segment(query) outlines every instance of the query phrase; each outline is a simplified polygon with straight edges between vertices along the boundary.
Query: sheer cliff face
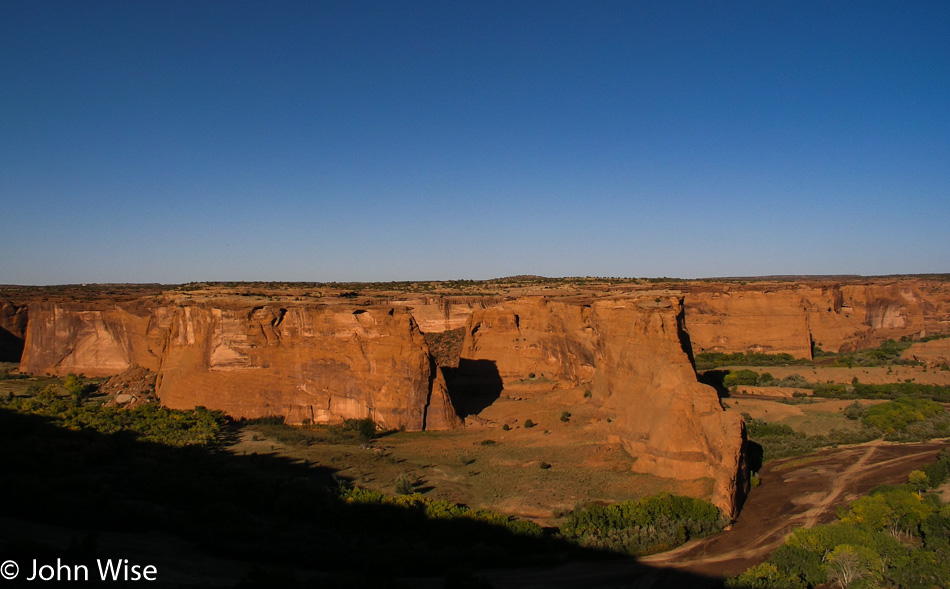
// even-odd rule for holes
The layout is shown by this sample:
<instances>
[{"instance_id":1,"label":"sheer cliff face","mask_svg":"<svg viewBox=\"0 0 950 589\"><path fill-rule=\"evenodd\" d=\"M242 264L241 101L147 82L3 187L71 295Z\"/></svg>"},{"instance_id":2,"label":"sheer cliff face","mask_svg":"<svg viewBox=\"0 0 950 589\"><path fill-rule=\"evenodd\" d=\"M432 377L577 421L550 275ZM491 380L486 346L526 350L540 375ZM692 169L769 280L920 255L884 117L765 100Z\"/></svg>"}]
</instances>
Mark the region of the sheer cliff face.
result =
<instances>
[{"instance_id":1,"label":"sheer cliff face","mask_svg":"<svg viewBox=\"0 0 950 589\"><path fill-rule=\"evenodd\" d=\"M0 302L0 362L18 362L23 354L24 342L28 319L28 309L26 305L20 305L9 302Z\"/></svg>"},{"instance_id":2,"label":"sheer cliff face","mask_svg":"<svg viewBox=\"0 0 950 589\"><path fill-rule=\"evenodd\" d=\"M225 309L202 307L184 307L173 323L158 380L158 395L170 407L189 408L197 405L214 406L236 416L285 415L290 422L333 422L343 418L371 418L385 428L442 429L459 425L445 414L450 404L444 389L430 386L437 380L430 370L430 359L421 334L409 313L377 309L329 310L318 308L281 308Z\"/></svg>"},{"instance_id":3,"label":"sheer cliff face","mask_svg":"<svg viewBox=\"0 0 950 589\"><path fill-rule=\"evenodd\" d=\"M698 382L688 352L689 338L683 331L683 311L681 301L675 299L654 305L654 301L602 301L594 305L592 314L597 333L598 367L593 382L594 399L600 402L616 426L615 431L628 453L637 458L634 468L640 472L681 479L709 478L714 481L713 502L727 514L735 514L739 496L747 492L746 473L741 469L743 444L745 440L744 425L739 415L724 413L714 389Z\"/></svg>"},{"instance_id":4,"label":"sheer cliff face","mask_svg":"<svg viewBox=\"0 0 950 589\"><path fill-rule=\"evenodd\" d=\"M21 366L23 372L64 375L70 373L84 374L88 376L107 376L116 374L136 364L154 371L159 367L167 330L169 309L161 307L149 309L139 305L91 304L69 303L65 304L37 303L30 306L30 314Z\"/></svg>"},{"instance_id":5,"label":"sheer cliff face","mask_svg":"<svg viewBox=\"0 0 950 589\"><path fill-rule=\"evenodd\" d=\"M812 343L826 351L843 352L874 346L887 339L946 331L950 318L950 291L945 283L905 282L811 286L791 284L776 284L770 287L759 284L747 286L696 287L686 297L687 323L695 351L788 353L801 358L812 358Z\"/></svg>"},{"instance_id":6,"label":"sheer cliff face","mask_svg":"<svg viewBox=\"0 0 950 589\"><path fill-rule=\"evenodd\" d=\"M75 305L42 304L33 308L21 369L28 372L64 374L72 372L94 376L114 374L137 365L157 372L157 394L164 404L174 408L205 407L222 410L236 417L284 416L290 424L310 420L319 423L369 417L384 427L418 430L451 428L460 425L439 374L433 374L423 338L409 313L392 309L352 309L249 307L223 308L209 305L140 307L114 305L94 310Z\"/></svg>"},{"instance_id":7,"label":"sheer cliff face","mask_svg":"<svg viewBox=\"0 0 950 589\"><path fill-rule=\"evenodd\" d=\"M698 383L687 353L688 340L682 330L682 305L679 299L634 298L548 301L541 296L509 300L472 298L449 306L439 302L382 308L349 308L341 306L255 306L220 303L169 305L140 303L84 304L42 304L32 307L21 369L31 372L113 374L138 365L157 372L157 393L164 404L176 408L206 407L223 410L236 417L285 416L288 422L335 422L341 419L370 417L386 428L445 429L462 425L450 401L442 371L434 367L413 313L420 313L430 323L454 327L467 312L462 358L479 366L490 365L502 382L510 384L534 374L568 387L588 387L610 421L608 433L637 457L636 470L661 476L688 479L707 477L716 481L716 504L732 515L743 433L740 421L722 412L714 390Z\"/></svg>"},{"instance_id":8,"label":"sheer cliff face","mask_svg":"<svg viewBox=\"0 0 950 589\"><path fill-rule=\"evenodd\" d=\"M740 468L745 435L741 417L723 412L714 389L698 383L688 352L689 341L682 324L683 308L680 299L628 298L567 303L546 301L541 298L526 298L500 303L474 312L462 354L463 359L493 362L505 384L526 378L532 373L568 387L583 386L591 389L595 401L611 419L612 436L636 459L635 470L665 477L684 479L710 478L715 482L714 501L726 514L735 514L737 493L743 491L745 475Z\"/></svg>"}]
</instances>

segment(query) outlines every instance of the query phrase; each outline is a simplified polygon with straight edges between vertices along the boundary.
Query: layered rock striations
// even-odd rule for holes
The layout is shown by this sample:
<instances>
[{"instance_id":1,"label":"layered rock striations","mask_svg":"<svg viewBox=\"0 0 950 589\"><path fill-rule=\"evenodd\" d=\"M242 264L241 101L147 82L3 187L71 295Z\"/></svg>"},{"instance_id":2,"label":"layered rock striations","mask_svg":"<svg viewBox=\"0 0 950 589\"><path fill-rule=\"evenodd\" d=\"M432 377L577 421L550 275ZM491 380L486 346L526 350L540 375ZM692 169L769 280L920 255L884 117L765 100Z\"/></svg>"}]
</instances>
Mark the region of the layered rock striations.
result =
<instances>
[{"instance_id":1,"label":"layered rock striations","mask_svg":"<svg viewBox=\"0 0 950 589\"><path fill-rule=\"evenodd\" d=\"M23 339L21 366L23 372L107 376L138 367L156 373L156 392L163 403L175 408L208 407L239 417L283 416L291 423L326 423L367 416L386 428L449 429L461 426L460 416L478 412L506 387L587 390L603 419L599 435L610 436L636 458L634 470L666 477L714 480L714 502L732 516L746 485L742 451L745 435L742 419L721 409L715 390L697 382L690 351L760 351L810 357L815 345L832 352L872 346L887 338L950 332L950 289L944 281L877 280L864 282L641 285L571 292L565 287L548 296L543 292L442 297L401 293L358 297L305 294L315 300L299 302L300 297L171 292L108 300L30 302L28 309L24 303L5 303L0 312L3 330ZM458 360L438 367L426 342L441 333L447 349L461 349Z\"/></svg>"},{"instance_id":2,"label":"layered rock striations","mask_svg":"<svg viewBox=\"0 0 950 589\"><path fill-rule=\"evenodd\" d=\"M744 471L740 468L745 434L741 417L723 412L715 389L698 383L689 352L689 340L683 324L683 307L680 298L626 297L591 300L550 301L536 296L502 302L474 312L460 362L492 362L505 386L539 377L569 387L580 386L591 389L592 399L610 419L612 434L636 460L635 471L679 479L708 478L714 480L714 503L728 514L735 514L738 497L747 491Z\"/></svg>"},{"instance_id":3,"label":"layered rock striations","mask_svg":"<svg viewBox=\"0 0 950 589\"><path fill-rule=\"evenodd\" d=\"M788 353L798 358L812 358L815 347L832 352L846 352L874 346L889 338L916 337L950 331L950 288L945 281L894 280L853 284L822 284L770 283L700 285L689 288L685 298L687 323L695 351Z\"/></svg>"},{"instance_id":4,"label":"layered rock striations","mask_svg":"<svg viewBox=\"0 0 950 589\"><path fill-rule=\"evenodd\" d=\"M278 307L264 306L251 308L184 307L173 322L158 378L157 391L162 402L172 407L214 406L236 416L284 415L291 422L327 423L349 418L371 418L383 427L415 430L452 428L459 425L444 386L440 387L422 335L409 313L392 309L332 309L324 307Z\"/></svg>"},{"instance_id":5,"label":"layered rock striations","mask_svg":"<svg viewBox=\"0 0 950 589\"><path fill-rule=\"evenodd\" d=\"M394 309L358 309L195 304L175 305L40 303L33 308L21 365L23 372L107 376L138 366L157 372L156 391L163 403L174 408L206 407L223 410L236 417L284 416L288 422L334 422L348 418L371 418L384 427L414 429L446 429L460 425L436 367L432 366L422 335L409 313Z\"/></svg>"}]
</instances>

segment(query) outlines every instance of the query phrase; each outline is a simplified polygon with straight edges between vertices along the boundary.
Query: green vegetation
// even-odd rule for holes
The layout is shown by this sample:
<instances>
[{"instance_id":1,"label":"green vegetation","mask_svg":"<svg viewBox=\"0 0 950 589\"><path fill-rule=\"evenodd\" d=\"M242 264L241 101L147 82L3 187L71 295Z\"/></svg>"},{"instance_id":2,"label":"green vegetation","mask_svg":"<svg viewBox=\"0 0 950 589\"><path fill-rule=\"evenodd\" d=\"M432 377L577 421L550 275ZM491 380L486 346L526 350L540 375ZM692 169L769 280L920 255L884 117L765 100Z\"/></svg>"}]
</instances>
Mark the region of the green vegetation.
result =
<instances>
[{"instance_id":1,"label":"green vegetation","mask_svg":"<svg viewBox=\"0 0 950 589\"><path fill-rule=\"evenodd\" d=\"M225 418L222 413L209 411L201 407L188 411L173 410L151 404L130 408L107 407L96 404L83 404L83 400L89 393L90 385L71 375L65 379L64 388L70 392L69 396L60 396L58 387L51 385L28 396L0 399L0 408L18 412L51 418L61 427L76 430L88 429L107 434L126 432L135 434L146 440L172 446L205 445L218 441Z\"/></svg>"},{"instance_id":2,"label":"green vegetation","mask_svg":"<svg viewBox=\"0 0 950 589\"><path fill-rule=\"evenodd\" d=\"M948 337L945 333L915 339L901 338L900 342L893 339L884 340L879 347L840 354L823 353L821 357L833 359L830 365L852 367L856 366L869 367L887 365L918 365L914 360L906 360L901 358L901 354L915 343L925 342Z\"/></svg>"},{"instance_id":3,"label":"green vegetation","mask_svg":"<svg viewBox=\"0 0 950 589\"><path fill-rule=\"evenodd\" d=\"M705 352L694 355L696 370L706 370L728 366L784 366L804 364L811 364L810 360L798 359L787 353L773 354L753 352L737 353Z\"/></svg>"},{"instance_id":4,"label":"green vegetation","mask_svg":"<svg viewBox=\"0 0 950 589\"><path fill-rule=\"evenodd\" d=\"M691 538L701 537L721 531L727 522L718 508L707 502L697 499L664 493L636 501L629 501L606 506L594 504L570 513L561 530L561 535L583 546L636 555L644 555L671 549L684 543Z\"/></svg>"},{"instance_id":5,"label":"green vegetation","mask_svg":"<svg viewBox=\"0 0 950 589\"><path fill-rule=\"evenodd\" d=\"M569 555L583 555L586 551L561 539L543 536L538 525L491 512L429 499L414 492L417 480L408 472L396 482L400 497L352 488L331 469L269 455L237 455L222 451L217 442L234 426L210 410L176 411L150 405L128 409L101 406L95 399L82 402L64 390L62 382L30 396L19 395L0 404L0 462L3 466L3 483L0 487L0 515L71 528L173 535L207 554L274 567L298 567L348 575L365 575L367 558L386 576L443 575L457 568L552 564ZM272 417L244 427L291 429ZM366 423L346 425L356 439Z\"/></svg>"},{"instance_id":6,"label":"green vegetation","mask_svg":"<svg viewBox=\"0 0 950 589\"><path fill-rule=\"evenodd\" d=\"M903 338L899 341L892 339L885 340L879 347L844 353L825 352L819 346L814 349L813 354L816 362L806 359L797 359L786 353L773 354L752 352L740 353L702 352L694 357L697 370L706 370L730 366L776 366L809 365L817 364L848 367L868 367L892 365L918 365L915 361L902 359L901 354L913 344L950 337L946 334L939 334L916 339Z\"/></svg>"},{"instance_id":7,"label":"green vegetation","mask_svg":"<svg viewBox=\"0 0 950 589\"><path fill-rule=\"evenodd\" d=\"M950 386L917 384L912 382L903 382L901 383L870 384L855 383L850 385L835 383L809 384L808 388L812 389L815 396L827 398L854 399L895 399L901 397L918 397L940 402L950 402Z\"/></svg>"},{"instance_id":8,"label":"green vegetation","mask_svg":"<svg viewBox=\"0 0 950 589\"><path fill-rule=\"evenodd\" d=\"M796 431L788 425L771 423L753 418L748 413L743 413L746 422L748 439L762 447L763 461L766 461L807 454L822 448L844 444L864 443L881 437L882 431L865 427L856 432L833 429L828 434L811 436Z\"/></svg>"},{"instance_id":9,"label":"green vegetation","mask_svg":"<svg viewBox=\"0 0 950 589\"><path fill-rule=\"evenodd\" d=\"M748 439L762 447L763 462L771 460L808 454L822 448L846 444L864 443L876 439L905 442L920 441L950 436L950 418L940 404L924 399L900 398L896 401L865 407L857 402L845 408L844 415L853 420L861 420L860 430L832 429L826 434L808 436L785 424L768 422L753 418L747 413L742 414L746 422Z\"/></svg>"},{"instance_id":10,"label":"green vegetation","mask_svg":"<svg viewBox=\"0 0 950 589\"><path fill-rule=\"evenodd\" d=\"M930 418L944 413L943 406L931 400L917 398L901 397L894 401L872 406L866 409L861 421L867 426L874 427L888 433L892 433L897 431L906 432L910 424L926 420Z\"/></svg>"},{"instance_id":11,"label":"green vegetation","mask_svg":"<svg viewBox=\"0 0 950 589\"><path fill-rule=\"evenodd\" d=\"M748 386L756 386L760 379L770 381L773 379L769 373L767 380L764 375L760 376L757 372L749 370L739 370L737 371L727 371L727 373L723 378L723 386L727 388L731 388L735 386L743 385Z\"/></svg>"},{"instance_id":12,"label":"green vegetation","mask_svg":"<svg viewBox=\"0 0 950 589\"><path fill-rule=\"evenodd\" d=\"M285 425L283 416L276 416L247 420L243 423L253 431L261 433L254 435L255 439L266 437L281 443L296 446L307 446L325 444L365 443L373 439L377 433L377 427L371 418L357 419L346 419L342 424L330 425L313 425L295 426Z\"/></svg>"},{"instance_id":13,"label":"green vegetation","mask_svg":"<svg viewBox=\"0 0 950 589\"><path fill-rule=\"evenodd\" d=\"M398 495L410 495L414 493L417 482L416 478L407 473L402 473L396 478L395 485L395 490Z\"/></svg>"},{"instance_id":14,"label":"green vegetation","mask_svg":"<svg viewBox=\"0 0 950 589\"><path fill-rule=\"evenodd\" d=\"M716 369L699 373L698 380L717 389L722 394L731 391L735 392L735 387L742 386L777 387L800 388L810 388L811 386L805 378L797 374L792 374L781 379L774 378L772 374L767 372L760 374L752 370L745 369L733 370L724 370Z\"/></svg>"},{"instance_id":15,"label":"green vegetation","mask_svg":"<svg viewBox=\"0 0 950 589\"><path fill-rule=\"evenodd\" d=\"M836 523L798 529L764 562L752 567L728 582L727 587L764 589L779 588L806 588L831 585L839 587L894 587L925 588L950 587L950 505L942 504L938 495L921 491L941 485L950 469L950 452L944 449L935 463L920 471L912 472L906 485L880 487L841 510Z\"/></svg>"},{"instance_id":16,"label":"green vegetation","mask_svg":"<svg viewBox=\"0 0 950 589\"><path fill-rule=\"evenodd\" d=\"M902 397L917 397L950 404L950 386L920 384L910 381L879 384L861 384L856 377L850 384L838 383L819 383L809 382L800 374L793 374L781 379L777 379L767 372L760 374L752 370L740 369L738 370L709 370L699 374L699 380L722 391L738 386L781 387L811 389L814 397L841 399L896 399Z\"/></svg>"}]
</instances>

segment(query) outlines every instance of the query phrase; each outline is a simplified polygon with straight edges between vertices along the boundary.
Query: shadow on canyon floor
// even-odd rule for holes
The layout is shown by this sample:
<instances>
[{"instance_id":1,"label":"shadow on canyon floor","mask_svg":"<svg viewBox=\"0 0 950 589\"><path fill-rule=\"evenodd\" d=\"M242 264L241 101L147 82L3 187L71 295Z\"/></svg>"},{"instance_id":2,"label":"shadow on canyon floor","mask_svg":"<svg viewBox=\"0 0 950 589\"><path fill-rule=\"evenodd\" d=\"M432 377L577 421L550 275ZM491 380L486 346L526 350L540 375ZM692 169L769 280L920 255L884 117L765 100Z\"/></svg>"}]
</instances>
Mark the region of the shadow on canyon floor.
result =
<instances>
[{"instance_id":1,"label":"shadow on canyon floor","mask_svg":"<svg viewBox=\"0 0 950 589\"><path fill-rule=\"evenodd\" d=\"M491 360L475 360L461 358L456 368L448 367L442 368L450 398L454 407L461 418L480 413L484 409L494 403L501 395L504 385L495 361Z\"/></svg>"},{"instance_id":2,"label":"shadow on canyon floor","mask_svg":"<svg viewBox=\"0 0 950 589\"><path fill-rule=\"evenodd\" d=\"M539 536L519 535L502 526L466 518L428 518L421 510L376 503L348 503L336 491L341 483L334 470L265 454L237 455L216 449L196 446L177 448L144 441L127 432L106 435L87 430L76 431L58 427L45 418L0 410L0 464L4 464L0 498L0 547L4 558L19 558L22 570L32 559L84 563L94 572L94 558L126 558L142 564L163 562L158 586L379 587L482 587L478 571L507 570L522 583L531 570L547 570L556 564L619 557L577 547L549 534ZM722 586L718 579L636 565L634 578L624 577L623 586ZM493 576L495 586L504 586L509 573Z\"/></svg>"}]
</instances>

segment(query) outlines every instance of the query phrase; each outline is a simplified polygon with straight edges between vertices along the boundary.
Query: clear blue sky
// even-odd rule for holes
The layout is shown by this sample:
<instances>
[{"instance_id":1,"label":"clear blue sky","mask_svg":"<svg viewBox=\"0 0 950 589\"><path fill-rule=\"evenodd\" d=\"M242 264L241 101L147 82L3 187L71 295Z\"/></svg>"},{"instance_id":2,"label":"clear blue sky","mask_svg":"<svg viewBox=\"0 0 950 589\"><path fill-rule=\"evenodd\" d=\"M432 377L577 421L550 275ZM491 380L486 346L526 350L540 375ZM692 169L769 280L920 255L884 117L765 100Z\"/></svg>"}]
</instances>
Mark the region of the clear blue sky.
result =
<instances>
[{"instance_id":1,"label":"clear blue sky","mask_svg":"<svg viewBox=\"0 0 950 589\"><path fill-rule=\"evenodd\" d=\"M705 277L726 275L950 272L950 2L708 2L552 2L161 1L139 2L1 0L0 10L0 283L179 282L208 280L371 281L498 277L512 274Z\"/></svg>"}]
</instances>

